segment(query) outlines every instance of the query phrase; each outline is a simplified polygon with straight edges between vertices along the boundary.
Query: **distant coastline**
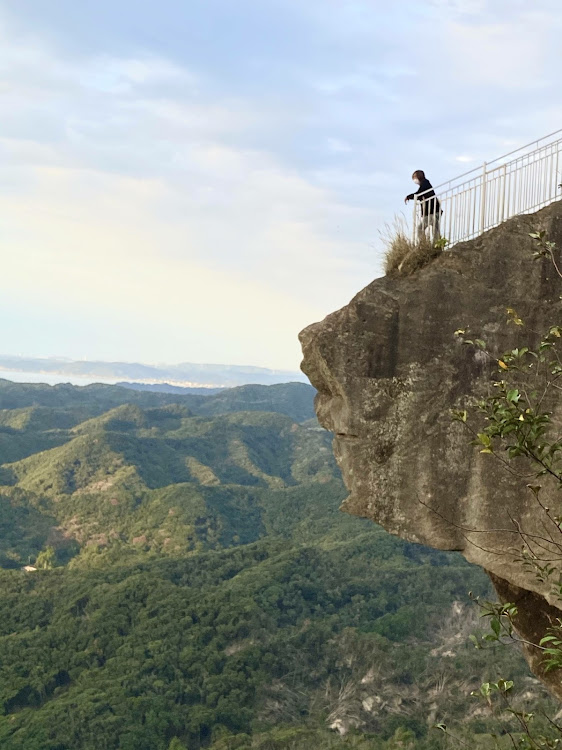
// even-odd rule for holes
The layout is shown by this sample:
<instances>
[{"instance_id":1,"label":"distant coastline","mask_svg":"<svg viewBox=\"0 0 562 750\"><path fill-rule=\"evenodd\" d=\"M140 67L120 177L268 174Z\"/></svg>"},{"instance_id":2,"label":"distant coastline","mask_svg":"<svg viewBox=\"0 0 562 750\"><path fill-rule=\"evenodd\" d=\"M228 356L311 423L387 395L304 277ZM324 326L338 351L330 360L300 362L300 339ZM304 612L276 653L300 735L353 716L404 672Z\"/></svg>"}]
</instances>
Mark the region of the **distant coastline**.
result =
<instances>
[{"instance_id":1,"label":"distant coastline","mask_svg":"<svg viewBox=\"0 0 562 750\"><path fill-rule=\"evenodd\" d=\"M113 385L120 384L137 384L147 386L165 386L187 389L204 389L215 390L249 384L268 385L291 382L309 382L301 372L293 371L273 370L259 367L221 364L202 364L190 363L149 365L140 363L66 360L58 358L37 358L0 355L0 378L25 383L45 383L51 385L66 383L81 386L97 383Z\"/></svg>"}]
</instances>

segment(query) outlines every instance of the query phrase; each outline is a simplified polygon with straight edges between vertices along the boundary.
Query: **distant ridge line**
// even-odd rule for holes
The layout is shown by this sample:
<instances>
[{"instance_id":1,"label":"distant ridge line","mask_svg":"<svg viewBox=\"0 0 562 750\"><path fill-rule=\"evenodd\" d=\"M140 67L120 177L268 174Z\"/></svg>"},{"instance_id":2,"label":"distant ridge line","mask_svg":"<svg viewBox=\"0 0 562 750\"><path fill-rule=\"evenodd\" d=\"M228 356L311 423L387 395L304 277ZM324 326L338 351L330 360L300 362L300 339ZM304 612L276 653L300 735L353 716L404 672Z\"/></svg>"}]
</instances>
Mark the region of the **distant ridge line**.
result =
<instances>
[{"instance_id":1,"label":"distant ridge line","mask_svg":"<svg viewBox=\"0 0 562 750\"><path fill-rule=\"evenodd\" d=\"M278 370L250 366L210 364L184 363L173 365L149 365L140 363L64 360L60 358L40 358L5 355L0 355L0 373L9 378L11 373L17 373L19 381L27 372L35 379L41 376L48 376L51 382L53 378L77 378L94 382L109 381L113 384L126 382L150 385L162 385L183 388L200 388L206 391L249 384L271 385L286 382L307 382L306 378L300 371Z\"/></svg>"}]
</instances>

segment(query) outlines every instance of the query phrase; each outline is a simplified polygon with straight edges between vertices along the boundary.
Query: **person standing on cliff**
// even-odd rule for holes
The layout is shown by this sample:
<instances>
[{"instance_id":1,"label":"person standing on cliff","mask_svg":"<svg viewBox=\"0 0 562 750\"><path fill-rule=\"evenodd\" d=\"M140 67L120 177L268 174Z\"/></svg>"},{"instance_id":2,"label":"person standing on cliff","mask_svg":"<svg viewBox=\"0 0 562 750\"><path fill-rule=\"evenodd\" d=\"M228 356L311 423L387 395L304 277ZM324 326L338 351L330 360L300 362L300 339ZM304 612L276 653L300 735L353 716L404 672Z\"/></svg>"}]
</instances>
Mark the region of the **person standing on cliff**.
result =
<instances>
[{"instance_id":1,"label":"person standing on cliff","mask_svg":"<svg viewBox=\"0 0 562 750\"><path fill-rule=\"evenodd\" d=\"M429 228L431 228L432 239L434 244L438 241L440 236L439 226L440 222L441 210L439 201L430 182L426 177L422 170L415 170L412 176L412 180L419 186L417 191L406 196L405 203L416 198L421 208L421 220L418 226L418 232L419 236L426 233Z\"/></svg>"}]
</instances>

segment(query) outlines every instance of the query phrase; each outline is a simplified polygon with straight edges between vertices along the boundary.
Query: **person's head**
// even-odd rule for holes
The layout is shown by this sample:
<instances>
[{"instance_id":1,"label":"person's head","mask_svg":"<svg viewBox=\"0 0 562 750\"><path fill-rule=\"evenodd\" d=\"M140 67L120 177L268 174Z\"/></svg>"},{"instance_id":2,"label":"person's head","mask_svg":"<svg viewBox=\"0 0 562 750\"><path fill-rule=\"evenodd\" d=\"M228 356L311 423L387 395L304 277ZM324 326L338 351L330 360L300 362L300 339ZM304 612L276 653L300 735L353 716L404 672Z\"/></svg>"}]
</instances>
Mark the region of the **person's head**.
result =
<instances>
[{"instance_id":1,"label":"person's head","mask_svg":"<svg viewBox=\"0 0 562 750\"><path fill-rule=\"evenodd\" d=\"M425 173L421 170L416 170L412 175L412 180L418 185L422 184L421 183L425 178Z\"/></svg>"}]
</instances>

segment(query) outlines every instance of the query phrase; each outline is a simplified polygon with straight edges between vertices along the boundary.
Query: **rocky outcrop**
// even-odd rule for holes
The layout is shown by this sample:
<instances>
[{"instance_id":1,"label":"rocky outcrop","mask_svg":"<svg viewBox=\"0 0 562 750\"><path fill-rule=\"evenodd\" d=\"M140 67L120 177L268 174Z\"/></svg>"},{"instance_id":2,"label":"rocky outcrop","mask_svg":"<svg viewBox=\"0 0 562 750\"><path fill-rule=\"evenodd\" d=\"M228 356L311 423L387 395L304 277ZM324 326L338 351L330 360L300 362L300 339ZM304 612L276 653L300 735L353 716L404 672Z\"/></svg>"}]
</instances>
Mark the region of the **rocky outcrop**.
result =
<instances>
[{"instance_id":1,"label":"rocky outcrop","mask_svg":"<svg viewBox=\"0 0 562 750\"><path fill-rule=\"evenodd\" d=\"M520 547L514 524L518 523L529 533L543 534L548 521L522 479L502 469L494 458L475 451L463 426L452 421L449 410L460 407L467 396L483 393L488 387L492 368L482 353L464 345L454 335L455 329L470 327L492 350L500 352L526 343L533 335L558 321L562 283L547 259L534 260L530 232L542 227L562 249L562 203L556 203L533 215L515 217L471 242L459 244L410 277L381 277L367 286L347 306L305 329L300 335L304 356L302 368L318 391L315 410L322 425L334 433L334 451L350 494L342 509L373 520L395 535L443 550L456 550L488 571L503 601L517 599L522 609L517 626L523 636L535 637L562 605L550 593L550 585L542 583L515 558L514 547ZM506 324L506 307L513 307L526 324L524 328ZM562 699L562 683L558 672L547 677L551 690ZM550 508L560 507L560 492L553 487L545 487ZM530 650L527 655L534 672L543 677L540 656ZM556 410L562 423L562 402Z\"/></svg>"}]
</instances>

